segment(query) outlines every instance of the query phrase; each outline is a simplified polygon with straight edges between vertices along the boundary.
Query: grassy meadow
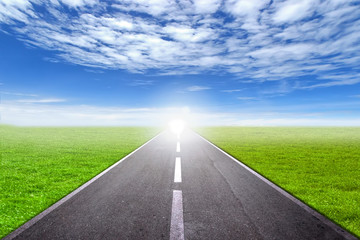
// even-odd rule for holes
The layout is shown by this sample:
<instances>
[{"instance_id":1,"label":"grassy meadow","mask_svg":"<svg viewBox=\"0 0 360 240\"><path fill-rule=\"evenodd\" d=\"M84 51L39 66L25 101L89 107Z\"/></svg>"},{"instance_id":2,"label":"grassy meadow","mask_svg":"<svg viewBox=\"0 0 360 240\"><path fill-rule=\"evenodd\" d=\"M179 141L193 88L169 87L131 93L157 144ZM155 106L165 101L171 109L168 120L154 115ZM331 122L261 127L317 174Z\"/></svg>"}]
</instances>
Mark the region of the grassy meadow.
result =
<instances>
[{"instance_id":1,"label":"grassy meadow","mask_svg":"<svg viewBox=\"0 0 360 240\"><path fill-rule=\"evenodd\" d=\"M360 237L360 128L342 127L265 127L208 127L197 129L197 132L242 162L258 172L287 191L323 214L354 234Z\"/></svg>"},{"instance_id":2,"label":"grassy meadow","mask_svg":"<svg viewBox=\"0 0 360 240\"><path fill-rule=\"evenodd\" d=\"M159 132L159 129L142 127L80 127L58 128L16 127L0 125L0 238L6 235L96 175L137 148Z\"/></svg>"}]
</instances>

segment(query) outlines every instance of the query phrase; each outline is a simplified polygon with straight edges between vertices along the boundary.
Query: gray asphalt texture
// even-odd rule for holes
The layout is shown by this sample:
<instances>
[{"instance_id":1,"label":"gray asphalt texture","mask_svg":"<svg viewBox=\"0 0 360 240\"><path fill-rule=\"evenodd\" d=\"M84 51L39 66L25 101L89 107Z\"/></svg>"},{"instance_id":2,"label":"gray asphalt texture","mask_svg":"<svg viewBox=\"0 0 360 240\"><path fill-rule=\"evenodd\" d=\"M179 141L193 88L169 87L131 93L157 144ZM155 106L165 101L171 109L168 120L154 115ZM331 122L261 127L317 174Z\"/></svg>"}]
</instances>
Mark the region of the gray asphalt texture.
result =
<instances>
[{"instance_id":1,"label":"gray asphalt texture","mask_svg":"<svg viewBox=\"0 0 360 240\"><path fill-rule=\"evenodd\" d=\"M64 203L14 238L17 239L169 239L172 197L172 190L183 190L183 199L185 239L282 239L286 240L307 239L344 239L344 237L317 218L244 168L190 130L186 130L181 137L181 153L176 152L176 136L166 131ZM182 183L174 183L175 157L181 157L182 165Z\"/></svg>"}]
</instances>

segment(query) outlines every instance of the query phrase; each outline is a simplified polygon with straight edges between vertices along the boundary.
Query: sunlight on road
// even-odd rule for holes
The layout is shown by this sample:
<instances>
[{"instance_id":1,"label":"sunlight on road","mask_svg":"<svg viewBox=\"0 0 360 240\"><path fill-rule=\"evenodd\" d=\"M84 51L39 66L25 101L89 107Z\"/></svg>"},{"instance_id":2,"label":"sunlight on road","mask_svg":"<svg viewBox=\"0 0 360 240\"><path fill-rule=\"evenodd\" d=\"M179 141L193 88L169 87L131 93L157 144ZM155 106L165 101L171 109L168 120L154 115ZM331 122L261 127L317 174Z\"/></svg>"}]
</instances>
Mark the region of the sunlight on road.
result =
<instances>
[{"instance_id":1,"label":"sunlight on road","mask_svg":"<svg viewBox=\"0 0 360 240\"><path fill-rule=\"evenodd\" d=\"M186 124L185 124L184 120L180 119L174 119L169 122L169 126L171 131L178 136L180 136L184 129Z\"/></svg>"}]
</instances>

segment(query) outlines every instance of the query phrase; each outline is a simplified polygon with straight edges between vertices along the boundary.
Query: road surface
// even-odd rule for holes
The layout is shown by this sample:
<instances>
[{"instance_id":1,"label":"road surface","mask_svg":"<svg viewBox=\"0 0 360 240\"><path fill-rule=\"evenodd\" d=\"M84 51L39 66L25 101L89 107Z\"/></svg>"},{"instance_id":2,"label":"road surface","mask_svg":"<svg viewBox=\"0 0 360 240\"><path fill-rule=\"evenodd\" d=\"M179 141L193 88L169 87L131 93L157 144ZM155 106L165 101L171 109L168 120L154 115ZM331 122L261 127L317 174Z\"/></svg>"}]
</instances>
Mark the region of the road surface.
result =
<instances>
[{"instance_id":1,"label":"road surface","mask_svg":"<svg viewBox=\"0 0 360 240\"><path fill-rule=\"evenodd\" d=\"M156 137L94 181L11 234L4 239L171 239L307 239L357 239L310 209L289 196L235 161L192 131L186 129L179 139L168 130Z\"/></svg>"}]
</instances>

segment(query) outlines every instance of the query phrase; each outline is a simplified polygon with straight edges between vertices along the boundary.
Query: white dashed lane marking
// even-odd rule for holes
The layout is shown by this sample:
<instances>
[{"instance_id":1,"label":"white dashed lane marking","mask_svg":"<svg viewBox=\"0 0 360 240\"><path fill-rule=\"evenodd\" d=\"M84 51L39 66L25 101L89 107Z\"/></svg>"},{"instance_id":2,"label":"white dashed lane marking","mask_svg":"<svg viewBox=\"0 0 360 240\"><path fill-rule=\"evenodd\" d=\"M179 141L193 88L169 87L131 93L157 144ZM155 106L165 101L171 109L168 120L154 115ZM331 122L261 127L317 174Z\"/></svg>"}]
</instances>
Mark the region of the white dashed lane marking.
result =
<instances>
[{"instance_id":1,"label":"white dashed lane marking","mask_svg":"<svg viewBox=\"0 0 360 240\"><path fill-rule=\"evenodd\" d=\"M174 182L182 182L181 171L181 159L180 157L176 157L175 163L175 167Z\"/></svg>"},{"instance_id":2,"label":"white dashed lane marking","mask_svg":"<svg viewBox=\"0 0 360 240\"><path fill-rule=\"evenodd\" d=\"M171 217L170 236L170 240L184 240L184 233L183 212L183 208L182 191L180 190L173 190L173 195L172 208Z\"/></svg>"}]
</instances>

